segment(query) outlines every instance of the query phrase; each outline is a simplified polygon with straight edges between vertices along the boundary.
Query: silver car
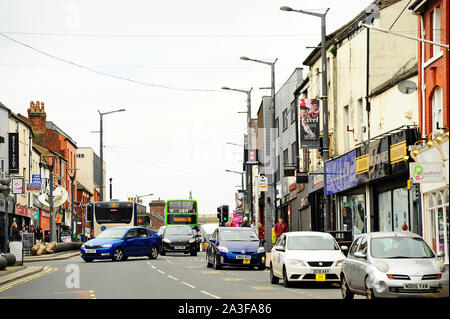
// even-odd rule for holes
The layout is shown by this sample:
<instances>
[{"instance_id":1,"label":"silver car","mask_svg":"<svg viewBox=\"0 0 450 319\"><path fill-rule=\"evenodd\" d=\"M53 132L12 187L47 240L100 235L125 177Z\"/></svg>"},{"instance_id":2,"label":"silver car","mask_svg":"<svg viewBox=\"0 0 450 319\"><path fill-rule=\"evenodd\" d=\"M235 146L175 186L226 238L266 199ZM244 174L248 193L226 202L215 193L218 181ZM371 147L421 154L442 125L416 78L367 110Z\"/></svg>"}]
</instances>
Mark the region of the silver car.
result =
<instances>
[{"instance_id":1,"label":"silver car","mask_svg":"<svg viewBox=\"0 0 450 319\"><path fill-rule=\"evenodd\" d=\"M427 296L440 297L448 297L448 270L440 259L444 255L440 251L437 256L427 244L419 235L408 232L376 232L361 235L355 239L342 266L341 283L342 295L344 299L352 299L355 294L365 295L371 299L378 297L423 297Z\"/></svg>"}]
</instances>

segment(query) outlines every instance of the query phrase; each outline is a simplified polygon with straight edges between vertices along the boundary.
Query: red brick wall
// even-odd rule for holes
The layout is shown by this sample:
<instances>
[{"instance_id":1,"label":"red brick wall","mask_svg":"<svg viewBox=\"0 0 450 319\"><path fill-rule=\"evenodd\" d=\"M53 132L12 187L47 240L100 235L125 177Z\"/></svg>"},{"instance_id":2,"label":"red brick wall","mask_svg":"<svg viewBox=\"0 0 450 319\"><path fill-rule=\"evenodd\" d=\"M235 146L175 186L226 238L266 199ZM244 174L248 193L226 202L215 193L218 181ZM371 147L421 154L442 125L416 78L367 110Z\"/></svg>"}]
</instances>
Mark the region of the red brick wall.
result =
<instances>
[{"instance_id":1,"label":"red brick wall","mask_svg":"<svg viewBox=\"0 0 450 319\"><path fill-rule=\"evenodd\" d=\"M425 85L424 99L425 107L425 123L422 123L422 107L419 107L419 119L420 132L424 131L427 136L434 130L432 120L432 98L436 87L438 86L442 89L443 103L443 110L444 126L449 127L449 51L444 48L440 49L444 56L427 65L423 73L421 68L422 62L422 44L418 42L419 70L419 106L422 106L422 87L421 82L423 77ZM433 24L432 20L433 14L434 7L440 7L441 21L441 37L440 42L444 44L449 44L449 0L436 0L434 1L429 1L428 5L422 16L425 32L425 39L432 40L432 32ZM433 45L429 44L424 44L424 57L425 63L433 57ZM418 18L418 28L419 32L418 36L421 37L420 28L420 18Z\"/></svg>"}]
</instances>

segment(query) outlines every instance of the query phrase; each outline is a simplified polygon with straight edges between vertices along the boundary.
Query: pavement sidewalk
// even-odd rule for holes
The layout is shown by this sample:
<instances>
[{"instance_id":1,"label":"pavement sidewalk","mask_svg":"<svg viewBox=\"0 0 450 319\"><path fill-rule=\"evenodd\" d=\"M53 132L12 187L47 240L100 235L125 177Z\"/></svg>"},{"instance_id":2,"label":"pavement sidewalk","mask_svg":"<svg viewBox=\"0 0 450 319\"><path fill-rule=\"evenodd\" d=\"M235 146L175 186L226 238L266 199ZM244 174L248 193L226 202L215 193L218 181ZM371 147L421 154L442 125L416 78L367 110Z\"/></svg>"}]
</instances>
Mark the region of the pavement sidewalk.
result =
<instances>
[{"instance_id":1,"label":"pavement sidewalk","mask_svg":"<svg viewBox=\"0 0 450 319\"><path fill-rule=\"evenodd\" d=\"M60 260L70 258L76 256L80 256L80 251L78 250L75 250L71 251L65 251L52 254L45 254L37 256L24 256L24 258L23 262L25 263L30 262L49 261L56 260Z\"/></svg>"},{"instance_id":2,"label":"pavement sidewalk","mask_svg":"<svg viewBox=\"0 0 450 319\"><path fill-rule=\"evenodd\" d=\"M0 286L5 284L42 271L44 267L40 266L34 266L17 265L13 266L9 266L5 269L0 272ZM47 261L67 259L76 256L80 256L80 251L76 250L74 251L66 251L53 254L46 254L38 256L24 256L23 264L31 262Z\"/></svg>"}]
</instances>

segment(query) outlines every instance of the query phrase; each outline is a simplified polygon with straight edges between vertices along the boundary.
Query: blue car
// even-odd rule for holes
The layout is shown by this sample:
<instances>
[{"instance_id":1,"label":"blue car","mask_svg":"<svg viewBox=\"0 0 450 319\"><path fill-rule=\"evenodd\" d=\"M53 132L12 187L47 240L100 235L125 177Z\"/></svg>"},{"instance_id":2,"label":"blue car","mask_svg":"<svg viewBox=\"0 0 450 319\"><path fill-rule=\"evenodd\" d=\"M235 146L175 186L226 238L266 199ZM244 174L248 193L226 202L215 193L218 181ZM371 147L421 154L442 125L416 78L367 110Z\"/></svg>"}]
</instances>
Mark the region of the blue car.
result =
<instances>
[{"instance_id":1,"label":"blue car","mask_svg":"<svg viewBox=\"0 0 450 319\"><path fill-rule=\"evenodd\" d=\"M260 241L257 235L253 229L246 227L219 227L214 232L209 240L210 243L206 250L206 257L207 267L213 267L219 270L222 266L243 267L251 268L258 267L259 270L265 270L265 250L263 246L263 241Z\"/></svg>"},{"instance_id":2,"label":"blue car","mask_svg":"<svg viewBox=\"0 0 450 319\"><path fill-rule=\"evenodd\" d=\"M147 256L151 259L155 259L158 256L162 243L161 237L150 230L142 227L115 227L107 229L101 233L95 238L84 243L81 248L81 256L85 262L91 262L95 259L111 259L115 261L122 261L132 256Z\"/></svg>"}]
</instances>

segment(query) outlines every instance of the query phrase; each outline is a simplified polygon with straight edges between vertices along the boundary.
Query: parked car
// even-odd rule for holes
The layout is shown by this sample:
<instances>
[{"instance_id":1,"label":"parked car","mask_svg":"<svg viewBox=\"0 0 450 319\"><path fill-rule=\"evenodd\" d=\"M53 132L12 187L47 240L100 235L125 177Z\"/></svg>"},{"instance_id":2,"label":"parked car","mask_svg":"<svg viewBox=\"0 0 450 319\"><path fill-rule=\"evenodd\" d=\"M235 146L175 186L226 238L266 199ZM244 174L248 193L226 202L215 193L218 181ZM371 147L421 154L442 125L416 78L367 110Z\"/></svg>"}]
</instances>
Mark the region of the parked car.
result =
<instances>
[{"instance_id":1,"label":"parked car","mask_svg":"<svg viewBox=\"0 0 450 319\"><path fill-rule=\"evenodd\" d=\"M182 252L186 254L188 253L192 256L196 256L200 248L200 235L192 227L185 225L167 225L164 229L161 234L162 240L162 248L160 254L164 256L167 252Z\"/></svg>"},{"instance_id":2,"label":"parked car","mask_svg":"<svg viewBox=\"0 0 450 319\"><path fill-rule=\"evenodd\" d=\"M293 281L339 282L342 265L345 257L341 249L348 249L344 246L340 247L332 235L321 232L313 232L302 231L298 232L290 232L282 234L277 241L271 251L270 270L270 282L276 285L281 277L285 287L289 287Z\"/></svg>"},{"instance_id":3,"label":"parked car","mask_svg":"<svg viewBox=\"0 0 450 319\"><path fill-rule=\"evenodd\" d=\"M206 250L206 259L207 267L213 267L219 270L222 266L245 267L253 268L256 267L261 270L265 269L265 250L263 246L264 241L260 241L257 235L253 229L245 227L218 227L214 232L209 240L210 242Z\"/></svg>"},{"instance_id":4,"label":"parked car","mask_svg":"<svg viewBox=\"0 0 450 319\"><path fill-rule=\"evenodd\" d=\"M446 290L448 295L448 273L443 262L438 258L443 256L443 253L435 254L420 235L409 232L375 232L373 233L363 234L356 238L349 251L347 258L344 262L341 277L341 291L344 299L352 299L355 294L365 295L369 298L382 297L411 297L440 296L442 292Z\"/></svg>"},{"instance_id":5,"label":"parked car","mask_svg":"<svg viewBox=\"0 0 450 319\"><path fill-rule=\"evenodd\" d=\"M121 261L125 260L129 257L136 256L147 256L151 259L156 259L161 248L161 238L149 229L141 227L115 227L106 229L95 238L84 243L81 247L81 256L85 262L91 262L95 259L111 259L115 261Z\"/></svg>"}]
</instances>

